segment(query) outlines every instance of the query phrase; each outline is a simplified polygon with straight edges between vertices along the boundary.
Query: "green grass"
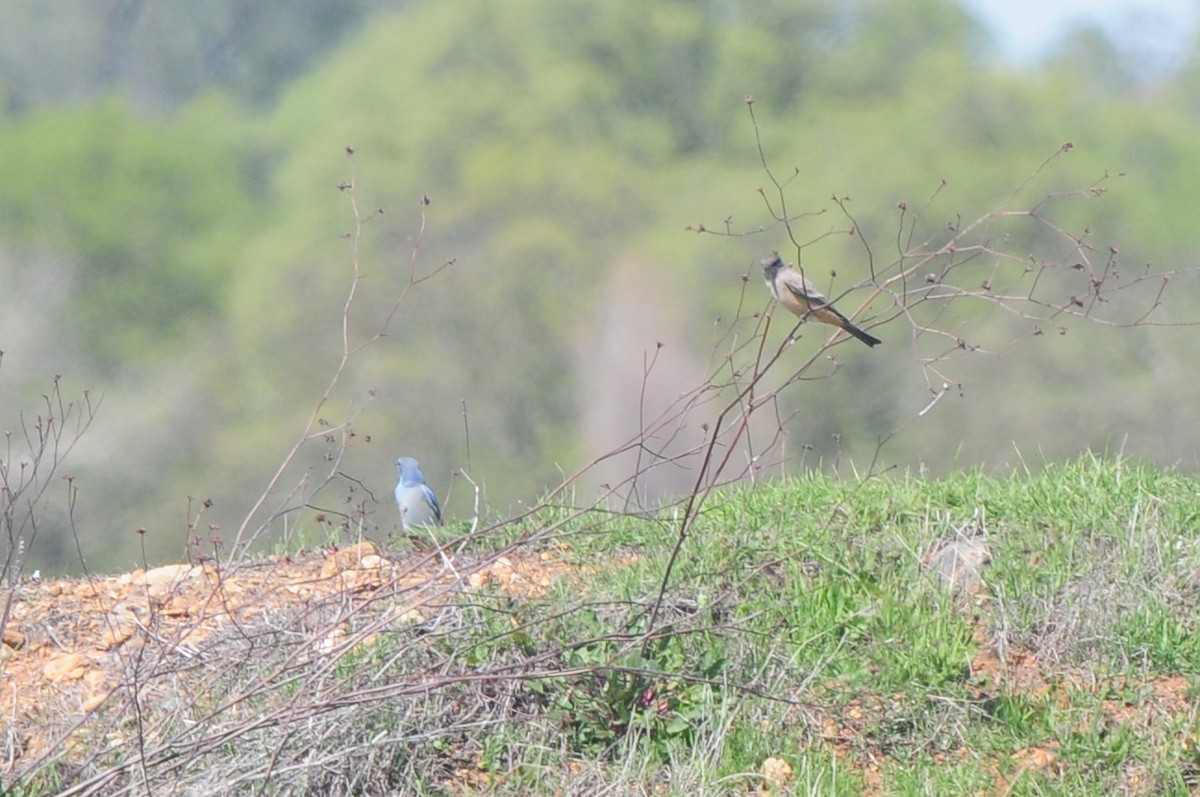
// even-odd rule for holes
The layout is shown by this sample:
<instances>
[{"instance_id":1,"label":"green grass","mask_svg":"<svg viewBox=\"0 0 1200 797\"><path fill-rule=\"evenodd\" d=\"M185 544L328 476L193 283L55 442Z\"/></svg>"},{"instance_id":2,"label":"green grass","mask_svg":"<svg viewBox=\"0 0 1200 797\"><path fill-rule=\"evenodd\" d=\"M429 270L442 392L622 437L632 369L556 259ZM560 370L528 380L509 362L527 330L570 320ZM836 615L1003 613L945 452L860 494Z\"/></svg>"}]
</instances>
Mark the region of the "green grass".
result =
<instances>
[{"instance_id":1,"label":"green grass","mask_svg":"<svg viewBox=\"0 0 1200 797\"><path fill-rule=\"evenodd\" d=\"M721 778L752 777L768 755L793 761L795 793L860 793L868 763L882 761L879 776L885 794L957 793L1010 785L1014 794L1074 794L1121 790L1124 777L1137 768L1150 794L1182 788L1181 771L1193 765L1179 740L1197 732L1195 711L1184 712L1169 733L1104 719L1104 686L1200 671L1200 642L1193 608L1200 557L1200 490L1190 477L1132 463L1087 457L1002 480L969 471L937 482L914 478L883 478L854 483L818 476L728 491L709 500L692 530L667 591L668 601L684 599L695 613L678 619L678 635L643 658L622 659L609 650L589 648L590 662L665 673L657 679L615 676L589 689L569 679L544 686L577 712L571 753L587 758L607 752L583 731L625 736L607 761L650 760L690 771L690 783L719 792ZM614 539L640 556L589 584L589 600L616 606L653 600L673 539L672 524L615 519ZM982 591L974 600L957 596L930 577L923 564L932 547L958 533L980 535L991 553ZM981 643L985 646L1023 652L1039 683L983 683L969 672ZM552 643L569 647L572 636L643 631L619 612L563 624ZM610 711L655 682L667 697L667 719L642 717L641 734L628 742L638 712ZM1054 764L1022 770L1011 756L1027 748L1053 750ZM822 738L821 719L859 716L841 740ZM588 533L576 554L603 562L605 534ZM689 675L705 682L704 690L686 684Z\"/></svg>"},{"instance_id":2,"label":"green grass","mask_svg":"<svg viewBox=\"0 0 1200 797\"><path fill-rule=\"evenodd\" d=\"M1200 673L1196 602L1200 592L1200 488L1194 478L1125 461L1086 457L1003 479L969 471L938 481L893 476L852 482L819 475L723 491L706 501L676 561L651 639L647 623L678 533L677 509L647 520L612 512L551 510L478 541L477 551L521 542L509 555L545 546L575 559L581 569L540 597L515 597L497 583L446 597L420 626L388 628L377 645L342 659L335 671L342 692L407 684L417 672L435 686L370 702L322 744L346 744L346 768L379 772L375 786L419 794L649 793L671 795L747 793L765 783L760 770L767 757L785 761L793 770L784 794L1186 794L1200 767L1195 680L1186 681L1186 694L1163 697L1163 679ZM991 554L977 594L957 592L934 579L925 564L932 550L960 535L982 540ZM344 793L348 775L321 783L328 793ZM980 654L994 662L991 671L971 669Z\"/></svg>"},{"instance_id":3,"label":"green grass","mask_svg":"<svg viewBox=\"0 0 1200 797\"><path fill-rule=\"evenodd\" d=\"M495 773L520 772L493 785L517 793L564 785L563 761L587 762L593 785L629 782L678 794L746 789L763 782L757 773L766 757L790 762L795 793L862 793L873 761L883 792L897 794L988 790L1003 782L1016 793L1047 794L1116 789L1135 766L1165 792L1179 786L1187 752L1169 741L1197 732L1192 713L1177 718L1169 735L1105 719L1102 684L1137 682L1199 670L1200 650L1188 599L1200 560L1197 532L1200 492L1191 478L1126 462L1089 458L1002 480L973 471L935 482L914 478L885 478L853 483L817 476L727 491L710 498L691 530L666 591L663 634L649 647L637 643L675 541L677 511L652 521L607 514L544 517L579 560L601 568L582 588L575 582L522 609L529 650L560 650L556 662L570 674L537 679L525 686L539 712L534 722L500 724L482 757ZM923 563L935 545L960 533L982 537L991 554L980 595L968 600L931 579ZM1039 684L983 683L969 671L981 643L1028 655ZM1053 750L1053 765L1022 769L1012 756L1025 749ZM562 752L545 760L548 745Z\"/></svg>"}]
</instances>

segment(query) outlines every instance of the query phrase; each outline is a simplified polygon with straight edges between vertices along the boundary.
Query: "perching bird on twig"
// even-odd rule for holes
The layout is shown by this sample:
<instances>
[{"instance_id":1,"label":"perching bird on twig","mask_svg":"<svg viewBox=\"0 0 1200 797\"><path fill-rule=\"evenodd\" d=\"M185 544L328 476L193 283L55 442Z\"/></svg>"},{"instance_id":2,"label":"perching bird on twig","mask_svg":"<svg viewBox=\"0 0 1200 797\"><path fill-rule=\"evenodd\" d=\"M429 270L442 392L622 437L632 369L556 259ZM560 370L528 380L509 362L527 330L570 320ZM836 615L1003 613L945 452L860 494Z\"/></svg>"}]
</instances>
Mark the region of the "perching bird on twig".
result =
<instances>
[{"instance_id":1,"label":"perching bird on twig","mask_svg":"<svg viewBox=\"0 0 1200 797\"><path fill-rule=\"evenodd\" d=\"M840 327L870 347L878 346L882 341L856 326L830 303L829 299L819 292L816 286L798 271L784 264L777 252L762 260L765 282L773 298L800 319L805 320L810 316L823 323Z\"/></svg>"}]
</instances>

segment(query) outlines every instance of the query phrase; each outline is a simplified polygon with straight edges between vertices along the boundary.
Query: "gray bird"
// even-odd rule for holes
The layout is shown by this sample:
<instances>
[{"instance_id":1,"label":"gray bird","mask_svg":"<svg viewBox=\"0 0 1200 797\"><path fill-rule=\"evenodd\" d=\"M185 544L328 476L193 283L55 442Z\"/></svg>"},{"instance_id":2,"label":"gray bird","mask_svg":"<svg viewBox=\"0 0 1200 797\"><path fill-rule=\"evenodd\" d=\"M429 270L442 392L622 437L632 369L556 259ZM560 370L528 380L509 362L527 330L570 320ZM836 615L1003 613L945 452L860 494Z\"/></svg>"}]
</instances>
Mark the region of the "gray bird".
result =
<instances>
[{"instance_id":1,"label":"gray bird","mask_svg":"<svg viewBox=\"0 0 1200 797\"><path fill-rule=\"evenodd\" d=\"M800 319L805 321L810 316L823 323L839 327L871 347L879 345L882 341L859 328L833 306L827 298L815 286L798 271L784 264L777 251L761 261L764 272L764 280L773 298Z\"/></svg>"}]
</instances>

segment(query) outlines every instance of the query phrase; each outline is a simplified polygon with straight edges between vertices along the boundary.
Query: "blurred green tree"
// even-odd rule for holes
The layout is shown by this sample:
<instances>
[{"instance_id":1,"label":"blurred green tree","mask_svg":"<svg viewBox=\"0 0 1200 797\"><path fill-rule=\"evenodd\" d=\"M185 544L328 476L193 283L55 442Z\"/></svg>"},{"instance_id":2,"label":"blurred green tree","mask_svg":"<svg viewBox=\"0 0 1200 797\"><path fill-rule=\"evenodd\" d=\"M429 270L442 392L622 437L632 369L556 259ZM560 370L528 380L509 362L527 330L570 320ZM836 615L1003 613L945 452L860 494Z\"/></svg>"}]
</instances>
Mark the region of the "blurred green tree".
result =
<instances>
[{"instance_id":1,"label":"blurred green tree","mask_svg":"<svg viewBox=\"0 0 1200 797\"><path fill-rule=\"evenodd\" d=\"M0 130L0 233L24 246L58 247L85 263L68 315L89 351L108 364L174 351L169 391L130 382L126 401L140 421L113 435L141 467L103 485L107 525L178 530L184 495L216 497L209 518L224 530L236 525L302 424L341 354L341 309L351 276L349 202L338 188L357 170L356 200L364 211L385 210L366 227L358 299L347 325L352 346L371 339L409 281L422 209L428 225L415 260L418 274L455 262L409 294L386 335L358 358L324 415L329 423L352 417L361 435L340 460L318 445L298 463L303 478L335 462L352 488L372 491L370 533L396 525L387 497L397 454L417 455L453 517L471 509L450 473L469 464L495 510L505 511L616 442L588 423L595 407L638 392L644 351L668 339L663 396L689 389L738 311L743 325L768 304L754 265L765 250L794 248L756 188L777 200L760 164L743 98L753 94L765 152L781 180L805 261L823 287L842 291L900 255L900 201L915 209L948 181L911 235L934 238L990 209L1018 208L1130 169L1112 197L1046 206L1045 217L1069 230L1092 227L1099 251L1115 242L1132 262L1185 257L1196 247L1187 209L1195 205L1196 119L1178 100L1196 81L1164 78L1161 96L1110 92L1100 75L1081 92L1078 57L1036 74L986 67L979 27L950 0L745 0L587 3L580 0L463 1L458 3L346 4L329 40L317 36L314 5L305 4L297 59L275 68L290 21L270 30L270 14L231 2L221 14L244 14L245 75L228 83L239 99L276 98L267 111L197 92L224 79L191 70L198 49L182 48L167 96L189 99L167 119L144 119L116 100L13 114ZM999 355L975 358L960 373L968 400L940 403L935 419L889 442L890 463L994 461L1016 441L1033 439L1048 456L1105 440L1106 416L1146 417L1152 391L1111 391L1080 408L1067 390L1111 360L1140 385L1163 379L1182 355L1141 335L1057 335L1048 329L1002 385L994 384ZM847 356L835 389L791 391L782 402L795 452L808 446L814 461L871 460L876 445L928 403L929 391L908 326L899 321L878 331L886 345L875 359ZM962 303L940 318L994 353L1030 331L1030 321ZM1019 259L1034 252L1063 257L1064 240L1033 223L993 227L994 243ZM1013 195L1014 190L1067 139L1080 145ZM1183 435L1165 436L1142 422L1149 445L1177 452ZM151 55L133 55L123 77L166 58L167 40ZM212 21L178 22L203 40L232 17ZM853 237L831 194L849 198L859 234ZM994 264L978 261L958 272L980 284ZM1027 410L1027 392L1045 391L1045 414ZM9 72L10 96L32 97ZM698 222L727 236L684 233Z\"/></svg>"},{"instance_id":2,"label":"blurred green tree","mask_svg":"<svg viewBox=\"0 0 1200 797\"><path fill-rule=\"evenodd\" d=\"M41 110L0 127L0 181L6 189L0 197L0 230L11 243L66 254L81 263L73 296L64 307L61 322L72 330L82 349L102 368L149 359L169 351L197 323L217 317L225 304L225 292L240 241L254 221L254 200L264 194L252 138L239 128L236 109L215 98L195 104L170 122L142 119L117 99Z\"/></svg>"}]
</instances>

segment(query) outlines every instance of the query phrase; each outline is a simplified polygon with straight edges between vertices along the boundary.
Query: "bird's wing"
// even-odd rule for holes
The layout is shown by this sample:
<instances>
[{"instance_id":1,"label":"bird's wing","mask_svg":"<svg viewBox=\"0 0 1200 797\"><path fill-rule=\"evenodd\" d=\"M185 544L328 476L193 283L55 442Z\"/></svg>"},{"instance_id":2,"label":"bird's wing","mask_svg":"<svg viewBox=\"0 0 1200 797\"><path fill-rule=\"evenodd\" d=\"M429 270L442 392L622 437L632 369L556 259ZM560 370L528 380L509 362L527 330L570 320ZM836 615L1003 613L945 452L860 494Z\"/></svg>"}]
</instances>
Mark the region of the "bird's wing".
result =
<instances>
[{"instance_id":1,"label":"bird's wing","mask_svg":"<svg viewBox=\"0 0 1200 797\"><path fill-rule=\"evenodd\" d=\"M796 273L793 279L788 279L784 281L788 291L797 298L804 302L817 306L828 306L829 300L800 274Z\"/></svg>"},{"instance_id":2,"label":"bird's wing","mask_svg":"<svg viewBox=\"0 0 1200 797\"><path fill-rule=\"evenodd\" d=\"M439 523L442 521L442 516L440 506L437 498L434 492L427 485L421 484L421 490L423 495L432 508Z\"/></svg>"}]
</instances>

